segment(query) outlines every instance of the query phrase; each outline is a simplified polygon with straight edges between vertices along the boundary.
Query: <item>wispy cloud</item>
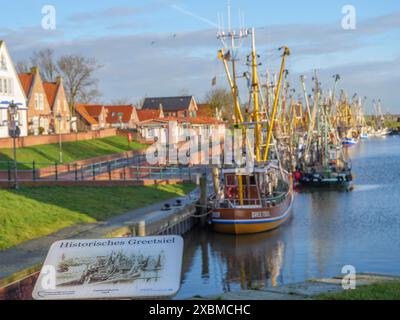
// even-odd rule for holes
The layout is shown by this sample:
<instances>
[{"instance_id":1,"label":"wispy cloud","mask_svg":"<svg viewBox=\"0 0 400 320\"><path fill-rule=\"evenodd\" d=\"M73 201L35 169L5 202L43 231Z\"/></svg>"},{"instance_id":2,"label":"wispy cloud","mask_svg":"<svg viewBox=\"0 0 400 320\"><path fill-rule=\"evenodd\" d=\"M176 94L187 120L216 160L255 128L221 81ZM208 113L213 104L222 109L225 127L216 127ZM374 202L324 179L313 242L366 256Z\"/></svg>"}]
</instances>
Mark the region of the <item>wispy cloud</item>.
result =
<instances>
[{"instance_id":1,"label":"wispy cloud","mask_svg":"<svg viewBox=\"0 0 400 320\"><path fill-rule=\"evenodd\" d=\"M100 11L92 11L88 12L88 11L75 14L70 16L69 20L73 22L89 22L98 21L106 19L111 20L118 18L137 16L146 13L153 12L159 9L159 2L153 2L147 4L143 6L137 7L129 6L113 7Z\"/></svg>"},{"instance_id":2,"label":"wispy cloud","mask_svg":"<svg viewBox=\"0 0 400 320\"><path fill-rule=\"evenodd\" d=\"M216 23L206 18L196 14L181 7L175 4L174 4L170 6L170 7L177 11L181 12L181 13L190 17L192 17L212 27L217 28L219 27Z\"/></svg>"},{"instance_id":3,"label":"wispy cloud","mask_svg":"<svg viewBox=\"0 0 400 320\"><path fill-rule=\"evenodd\" d=\"M52 46L58 55L76 53L96 57L104 67L97 73L104 99L109 100L125 97L137 100L145 95L169 95L178 94L184 88L188 88L201 99L210 87L210 79L216 75L223 73L223 68L215 57L220 44L215 37L216 24L206 18L200 17L179 7L174 7L177 11L202 21L208 27L197 31L169 33L143 33L121 36L121 35L65 40L62 32L51 34L32 27L18 30L1 30L0 37L6 40L15 60L29 56L35 50ZM355 61L351 63L347 59L354 51L363 49L370 45L371 36L385 35L389 32L397 31L400 27L400 12L378 17L359 22L355 31L345 31L340 28L340 24L300 24L272 25L257 29L257 43L263 62L272 63L265 59L265 53L284 44L290 45L293 54L288 61L308 59L307 67L293 71L293 82L297 82L298 72L310 72L315 66L315 60L330 62L331 57L335 57L337 63L321 70L321 76L329 86L332 73L341 73L343 86L362 95L381 98L388 105L396 106L397 100L395 83L399 83L400 65L400 50L397 46L397 57L390 59L382 55L374 61ZM102 14L111 14L117 17L122 9L115 8L111 11L105 10ZM134 24L125 24L121 21L119 28L134 28ZM130 11L125 11L126 15L138 14L135 7ZM226 80L221 76L221 85L225 85ZM98 18L98 12L93 14L94 19ZM119 24L113 24L117 29Z\"/></svg>"}]
</instances>

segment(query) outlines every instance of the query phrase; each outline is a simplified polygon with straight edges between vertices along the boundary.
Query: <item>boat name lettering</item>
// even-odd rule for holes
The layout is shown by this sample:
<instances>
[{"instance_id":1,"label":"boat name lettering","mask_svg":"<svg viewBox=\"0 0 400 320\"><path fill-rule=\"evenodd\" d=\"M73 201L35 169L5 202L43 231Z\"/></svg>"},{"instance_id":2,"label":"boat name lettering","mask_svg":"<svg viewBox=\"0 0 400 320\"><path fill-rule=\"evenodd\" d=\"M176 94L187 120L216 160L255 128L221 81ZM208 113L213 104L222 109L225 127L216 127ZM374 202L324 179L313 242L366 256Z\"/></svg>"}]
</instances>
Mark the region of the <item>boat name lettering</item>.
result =
<instances>
[{"instance_id":1,"label":"boat name lettering","mask_svg":"<svg viewBox=\"0 0 400 320\"><path fill-rule=\"evenodd\" d=\"M270 217L270 212L268 211L259 211L257 212L252 212L252 218L261 218Z\"/></svg>"}]
</instances>

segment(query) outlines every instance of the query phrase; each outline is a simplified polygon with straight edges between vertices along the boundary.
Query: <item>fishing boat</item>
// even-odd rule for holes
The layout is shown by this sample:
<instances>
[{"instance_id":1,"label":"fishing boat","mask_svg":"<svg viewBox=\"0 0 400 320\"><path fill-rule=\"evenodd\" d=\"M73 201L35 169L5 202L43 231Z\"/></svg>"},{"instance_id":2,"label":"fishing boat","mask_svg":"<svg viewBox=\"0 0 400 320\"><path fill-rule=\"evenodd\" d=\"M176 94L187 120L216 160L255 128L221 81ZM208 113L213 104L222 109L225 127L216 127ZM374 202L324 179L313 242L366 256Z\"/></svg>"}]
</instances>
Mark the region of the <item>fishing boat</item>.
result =
<instances>
[{"instance_id":1,"label":"fishing boat","mask_svg":"<svg viewBox=\"0 0 400 320\"><path fill-rule=\"evenodd\" d=\"M345 145L349 146L354 145L355 145L359 142L358 141L357 139L352 137L353 138L350 138L346 137L342 139L342 144Z\"/></svg>"},{"instance_id":2,"label":"fishing boat","mask_svg":"<svg viewBox=\"0 0 400 320\"><path fill-rule=\"evenodd\" d=\"M221 233L240 234L246 234L262 232L274 229L280 226L290 217L293 200L293 187L292 178L290 173L284 172L282 177L279 169L276 165L270 164L268 166L255 168L253 172L249 173L245 170L234 168L222 170L222 174L224 183L222 189L222 197L217 200L212 211L212 222L214 230ZM239 176L243 180L243 198L240 197L238 186L238 180Z\"/></svg>"},{"instance_id":3,"label":"fishing boat","mask_svg":"<svg viewBox=\"0 0 400 320\"><path fill-rule=\"evenodd\" d=\"M220 50L218 56L224 64L233 99L235 128L241 128L243 141L241 147L241 151L254 165L249 167L238 163L224 165L220 173L218 167L214 172L214 185L216 196L214 200L210 222L216 232L235 234L247 234L263 232L277 228L290 218L293 201L293 187L291 173L283 169L282 163L279 159L279 149L273 136L274 123L279 100L286 58L290 53L289 48L283 46L283 57L273 105L270 120L266 119L265 106L262 102L257 70L258 66L255 45L255 28L236 33L231 31L219 35L222 40L229 38L228 43L233 44L228 51ZM235 70L235 64L237 60L234 43L236 39L250 34L252 38L252 51L248 61L251 66L251 86L250 93L251 101L248 106L247 110L252 110L246 119L242 113L238 95ZM254 130L255 145L251 145L247 136L246 129ZM232 73L228 65L229 61L232 65ZM271 144L275 150L270 150ZM242 151L244 146L247 151Z\"/></svg>"},{"instance_id":4,"label":"fishing boat","mask_svg":"<svg viewBox=\"0 0 400 320\"><path fill-rule=\"evenodd\" d=\"M309 187L328 187L333 186L348 189L353 178L351 171L351 162L347 160L344 154L342 144L346 144L351 145L357 143L357 139L353 138L348 138L340 139L338 131L335 125L333 124L334 120L332 113L333 108L336 104L334 91L335 93L336 82L341 78L336 75L334 88L329 98L322 99L320 85L316 72L314 77L315 85L314 90L315 94L311 119L307 132L302 140L306 141L299 146L297 156L297 163L294 175L295 184L298 186Z\"/></svg>"}]
</instances>

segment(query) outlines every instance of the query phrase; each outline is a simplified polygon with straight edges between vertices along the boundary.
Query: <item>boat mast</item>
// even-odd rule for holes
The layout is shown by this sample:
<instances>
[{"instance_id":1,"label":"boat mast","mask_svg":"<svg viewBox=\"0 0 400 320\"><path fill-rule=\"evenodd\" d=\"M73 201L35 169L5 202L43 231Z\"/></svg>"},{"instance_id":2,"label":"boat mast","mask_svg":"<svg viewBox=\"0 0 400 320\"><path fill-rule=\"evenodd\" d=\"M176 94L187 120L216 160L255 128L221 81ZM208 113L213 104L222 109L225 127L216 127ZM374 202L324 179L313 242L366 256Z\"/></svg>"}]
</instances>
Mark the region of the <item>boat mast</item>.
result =
<instances>
[{"instance_id":1,"label":"boat mast","mask_svg":"<svg viewBox=\"0 0 400 320\"><path fill-rule=\"evenodd\" d=\"M304 75L300 75L300 80L302 84L303 91L305 100L307 113L309 121L310 121L311 117L310 105L309 102L308 95L306 90L305 77Z\"/></svg>"},{"instance_id":2,"label":"boat mast","mask_svg":"<svg viewBox=\"0 0 400 320\"><path fill-rule=\"evenodd\" d=\"M218 54L218 58L223 61L224 66L227 77L230 87L234 103L235 125L237 127L241 126L244 121L243 116L241 110L238 92L236 70L236 50L240 45L240 41L244 38L248 36L249 31L246 29L241 29L237 32L231 30L230 21L230 5L228 4L228 18L229 29L227 33L221 29L217 34L217 38L224 44L224 49L219 50ZM241 175L237 176L238 181L238 185L239 201L240 205L244 205L243 186L243 179ZM228 61L231 61L232 73L232 77L228 65ZM235 40L239 40L239 45L236 45ZM226 54L223 50L229 48ZM227 44L227 39L229 42L229 47Z\"/></svg>"},{"instance_id":3,"label":"boat mast","mask_svg":"<svg viewBox=\"0 0 400 320\"><path fill-rule=\"evenodd\" d=\"M284 72L285 68L286 56L290 55L290 51L288 47L286 46L280 48L280 50L283 49L284 51L282 58L281 68L280 71L279 78L275 94L275 97L269 125L264 154L263 160L266 162L268 158L269 146L270 146L274 124L278 102L280 95L280 90L282 82Z\"/></svg>"},{"instance_id":4,"label":"boat mast","mask_svg":"<svg viewBox=\"0 0 400 320\"><path fill-rule=\"evenodd\" d=\"M257 63L257 56L255 46L255 30L256 29L252 28L252 90L254 109L253 114L255 122L255 140L256 156L256 160L258 163L261 162L261 152L260 148L261 144L261 130L260 126L259 97L260 90L258 78Z\"/></svg>"}]
</instances>

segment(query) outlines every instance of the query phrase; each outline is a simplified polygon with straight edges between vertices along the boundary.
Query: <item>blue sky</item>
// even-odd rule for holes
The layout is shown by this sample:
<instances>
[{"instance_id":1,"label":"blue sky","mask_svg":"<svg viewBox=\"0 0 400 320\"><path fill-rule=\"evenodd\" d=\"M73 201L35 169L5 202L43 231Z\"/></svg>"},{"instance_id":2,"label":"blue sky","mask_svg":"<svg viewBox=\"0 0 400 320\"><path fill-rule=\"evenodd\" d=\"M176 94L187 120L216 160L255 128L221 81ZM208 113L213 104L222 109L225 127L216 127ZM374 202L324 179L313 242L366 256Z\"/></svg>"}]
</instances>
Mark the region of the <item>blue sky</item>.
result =
<instances>
[{"instance_id":1,"label":"blue sky","mask_svg":"<svg viewBox=\"0 0 400 320\"><path fill-rule=\"evenodd\" d=\"M227 0L182 1L174 0L151 0L147 1L127 0L102 1L98 0L73 1L63 0L16 0L3 5L0 23L0 38L6 41L15 62L28 58L34 50L52 47L58 55L77 53L96 58L104 67L96 73L104 102L125 98L135 102L144 96L175 95L184 91L195 94L200 101L210 88L211 77L218 76L218 86L227 86L222 67L215 57L221 44L215 39L217 16L219 12L227 24ZM338 72L342 78L341 87L351 94L356 92L371 99L382 99L385 111L400 112L398 101L398 88L400 81L400 2L396 0L350 0L259 1L231 0L233 26L238 26L239 9L244 16L245 27L256 27L258 49L261 56L261 74L268 68L272 73L280 67L277 48L283 44L289 45L293 51L288 63L293 88L298 86L298 75L304 73L310 78L314 69L318 69L324 86L328 89L331 85L331 75ZM357 17L357 30L345 30L341 29L342 7L349 4L355 6ZM57 17L56 30L50 31L41 29L42 7L48 4L55 6ZM241 52L244 57L249 51L245 44Z\"/></svg>"}]
</instances>

